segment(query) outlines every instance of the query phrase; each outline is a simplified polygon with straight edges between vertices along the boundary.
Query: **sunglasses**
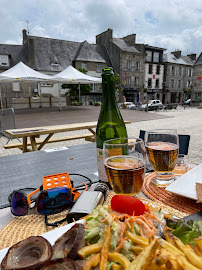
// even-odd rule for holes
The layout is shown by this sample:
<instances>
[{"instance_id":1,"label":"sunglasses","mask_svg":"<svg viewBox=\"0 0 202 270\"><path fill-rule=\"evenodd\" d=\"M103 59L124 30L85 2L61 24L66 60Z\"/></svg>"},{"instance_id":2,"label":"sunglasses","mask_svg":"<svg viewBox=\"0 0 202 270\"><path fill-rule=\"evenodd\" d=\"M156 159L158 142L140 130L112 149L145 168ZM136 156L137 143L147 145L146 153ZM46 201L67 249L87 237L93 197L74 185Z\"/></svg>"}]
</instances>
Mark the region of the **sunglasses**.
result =
<instances>
[{"instance_id":1,"label":"sunglasses","mask_svg":"<svg viewBox=\"0 0 202 270\"><path fill-rule=\"evenodd\" d=\"M66 220L66 218L51 224L48 221L47 216L57 214L72 207L74 202L73 201L73 197L70 189L65 187L59 187L51 189L41 191L36 200L30 198L41 189L38 189L28 194L22 190L18 190L14 191L9 197L10 206L12 214L16 216L24 216L30 213L37 213L45 216L45 221L46 225L51 226L56 226ZM32 208L31 205L35 200L35 204Z\"/></svg>"},{"instance_id":2,"label":"sunglasses","mask_svg":"<svg viewBox=\"0 0 202 270\"><path fill-rule=\"evenodd\" d=\"M8 199L10 206L12 214L16 216L24 216L28 214L39 214L45 216L45 221L46 225L51 226L56 226L66 220L66 218L60 221L50 224L48 222L47 216L57 214L62 212L72 207L75 201L80 195L79 190L84 188L88 188L92 183L90 179L82 175L78 174L70 174L85 177L89 182L88 186L84 181L83 185L77 186L76 190L73 186L73 181L70 180L68 173L61 173L59 174L51 175L43 177L43 184L38 189L30 188L15 190L9 195ZM35 202L34 206L31 205ZM28 192L33 191L30 193Z\"/></svg>"}]
</instances>

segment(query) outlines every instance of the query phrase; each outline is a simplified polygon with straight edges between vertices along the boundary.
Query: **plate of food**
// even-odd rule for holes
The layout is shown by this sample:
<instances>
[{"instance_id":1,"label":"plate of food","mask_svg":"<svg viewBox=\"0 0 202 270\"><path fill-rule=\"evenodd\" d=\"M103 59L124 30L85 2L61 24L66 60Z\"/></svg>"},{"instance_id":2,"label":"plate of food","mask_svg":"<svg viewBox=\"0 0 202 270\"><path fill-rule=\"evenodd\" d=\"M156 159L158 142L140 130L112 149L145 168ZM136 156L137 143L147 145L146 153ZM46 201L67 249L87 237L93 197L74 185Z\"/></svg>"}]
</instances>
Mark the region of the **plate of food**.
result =
<instances>
[{"instance_id":1,"label":"plate of food","mask_svg":"<svg viewBox=\"0 0 202 270\"><path fill-rule=\"evenodd\" d=\"M179 236L179 220L175 220L170 216L165 214L163 210L142 202L138 199L131 196L123 195L116 195L112 197L111 205L100 205L95 208L92 213L78 222L72 223L40 236L32 236L14 245L8 249L2 250L0 252L1 269L19 269L23 270L34 269L48 270L53 269L73 269L78 270L82 269L86 270L91 269L105 269L109 270L120 269L132 270L141 269L202 269L202 238L199 224L192 225L186 230L190 233L190 228L192 228L192 238L194 246L187 244L191 238L183 240L176 236L176 231ZM169 221L171 227L168 227L167 220ZM199 230L195 230L197 225Z\"/></svg>"}]
</instances>

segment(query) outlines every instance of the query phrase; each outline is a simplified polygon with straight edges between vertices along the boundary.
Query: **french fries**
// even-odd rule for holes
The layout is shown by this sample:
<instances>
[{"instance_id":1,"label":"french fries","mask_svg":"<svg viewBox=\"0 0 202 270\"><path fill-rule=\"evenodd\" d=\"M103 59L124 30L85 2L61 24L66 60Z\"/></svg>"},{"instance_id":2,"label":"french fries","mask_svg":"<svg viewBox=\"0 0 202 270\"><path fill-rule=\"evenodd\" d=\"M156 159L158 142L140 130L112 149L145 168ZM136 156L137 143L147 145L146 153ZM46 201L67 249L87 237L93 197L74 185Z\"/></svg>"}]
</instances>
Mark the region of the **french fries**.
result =
<instances>
[{"instance_id":1,"label":"french fries","mask_svg":"<svg viewBox=\"0 0 202 270\"><path fill-rule=\"evenodd\" d=\"M99 266L98 265L100 261L100 253L96 254L92 256L91 257L90 259L85 262L85 264L83 268L83 270L91 270L92 266L93 267Z\"/></svg>"},{"instance_id":2,"label":"french fries","mask_svg":"<svg viewBox=\"0 0 202 270\"><path fill-rule=\"evenodd\" d=\"M110 245L112 233L111 232L111 227L107 225L105 226L104 235L104 239L103 246L101 250L101 254L99 266L99 270L106 270L108 258L109 247Z\"/></svg>"},{"instance_id":3,"label":"french fries","mask_svg":"<svg viewBox=\"0 0 202 270\"><path fill-rule=\"evenodd\" d=\"M112 252L108 254L108 257L109 261L118 262L116 263L122 264L120 265L124 268L122 269L126 269L130 264L130 262L127 258L127 257L117 252Z\"/></svg>"},{"instance_id":4,"label":"french fries","mask_svg":"<svg viewBox=\"0 0 202 270\"><path fill-rule=\"evenodd\" d=\"M147 246L143 252L139 254L135 260L131 263L127 269L128 270L146 270L150 265L155 255L156 250L158 246L158 242L157 239L154 239L149 246ZM137 263L136 264L136 259L139 262Z\"/></svg>"},{"instance_id":5,"label":"french fries","mask_svg":"<svg viewBox=\"0 0 202 270\"><path fill-rule=\"evenodd\" d=\"M135 244L145 246L145 247L149 245L149 243L148 239L142 237L131 233L132 232L126 231L125 233L128 238Z\"/></svg>"},{"instance_id":6,"label":"french fries","mask_svg":"<svg viewBox=\"0 0 202 270\"><path fill-rule=\"evenodd\" d=\"M111 266L110 270L202 270L202 237L193 240L197 245L193 247L188 244L184 245L180 239L171 234L167 231L165 231L165 240L161 238L155 238L150 244L148 239L142 237L134 234L129 231L124 232L126 236L133 243L130 249L134 254L135 259L131 262L129 261L127 257L120 253L115 251L111 252L110 249L110 244L112 235L111 226L105 224L104 236L101 242L82 248L78 253L79 257L85 259L87 256L92 255L86 262L84 266L84 270L89 270L98 265L100 270L106 270L108 261L116 263Z\"/></svg>"},{"instance_id":7,"label":"french fries","mask_svg":"<svg viewBox=\"0 0 202 270\"><path fill-rule=\"evenodd\" d=\"M101 241L97 243L92 245L83 247L83 248L78 251L78 255L81 259L85 259L88 256L92 254L95 254L100 252L102 248L103 244L103 241Z\"/></svg>"}]
</instances>

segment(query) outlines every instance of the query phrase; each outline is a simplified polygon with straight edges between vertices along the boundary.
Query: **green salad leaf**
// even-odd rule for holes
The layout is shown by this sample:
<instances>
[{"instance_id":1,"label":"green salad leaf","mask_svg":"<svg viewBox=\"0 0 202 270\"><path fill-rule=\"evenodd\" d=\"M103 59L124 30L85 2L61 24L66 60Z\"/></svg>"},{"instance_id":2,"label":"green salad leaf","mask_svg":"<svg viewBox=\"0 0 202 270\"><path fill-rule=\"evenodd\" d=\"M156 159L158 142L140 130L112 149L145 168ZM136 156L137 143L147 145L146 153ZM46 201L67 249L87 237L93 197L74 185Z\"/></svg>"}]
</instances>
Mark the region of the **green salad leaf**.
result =
<instances>
[{"instance_id":1,"label":"green salad leaf","mask_svg":"<svg viewBox=\"0 0 202 270\"><path fill-rule=\"evenodd\" d=\"M181 219L180 218L177 222L173 220L168 220L167 222L167 226L174 230L171 233L180 239L183 243L184 244L190 243L191 245L195 245L194 241L192 240L202 235L202 221L194 222L196 221L191 220L187 222Z\"/></svg>"}]
</instances>

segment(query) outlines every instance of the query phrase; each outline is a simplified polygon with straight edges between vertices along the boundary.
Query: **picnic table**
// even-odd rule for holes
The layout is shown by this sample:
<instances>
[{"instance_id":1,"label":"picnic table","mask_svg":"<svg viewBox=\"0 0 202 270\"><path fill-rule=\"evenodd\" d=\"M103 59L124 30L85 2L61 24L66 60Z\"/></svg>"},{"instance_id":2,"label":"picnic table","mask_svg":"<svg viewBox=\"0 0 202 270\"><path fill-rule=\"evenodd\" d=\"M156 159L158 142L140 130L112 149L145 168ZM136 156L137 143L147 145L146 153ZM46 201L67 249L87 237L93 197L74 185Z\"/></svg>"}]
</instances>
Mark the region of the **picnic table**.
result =
<instances>
[{"instance_id":1,"label":"picnic table","mask_svg":"<svg viewBox=\"0 0 202 270\"><path fill-rule=\"evenodd\" d=\"M83 139L83 138L88 141L94 142L95 140L95 131L92 129L97 127L97 121L93 121L95 122L89 122L69 124L49 126L36 127L19 129L13 129L5 130L6 134L13 138L22 138L23 142L11 144L4 145L4 149L17 148L22 149L22 153L33 151L37 151L42 149L45 144L49 143L65 141L79 139ZM62 133L72 131L80 130L84 130L86 129L91 132L77 135L69 136L65 136L52 138L53 135L57 133ZM41 139L38 138L42 135L47 135L45 138ZM132 123L129 121L125 121L125 125L126 124ZM27 147L31 146L31 149Z\"/></svg>"}]
</instances>

